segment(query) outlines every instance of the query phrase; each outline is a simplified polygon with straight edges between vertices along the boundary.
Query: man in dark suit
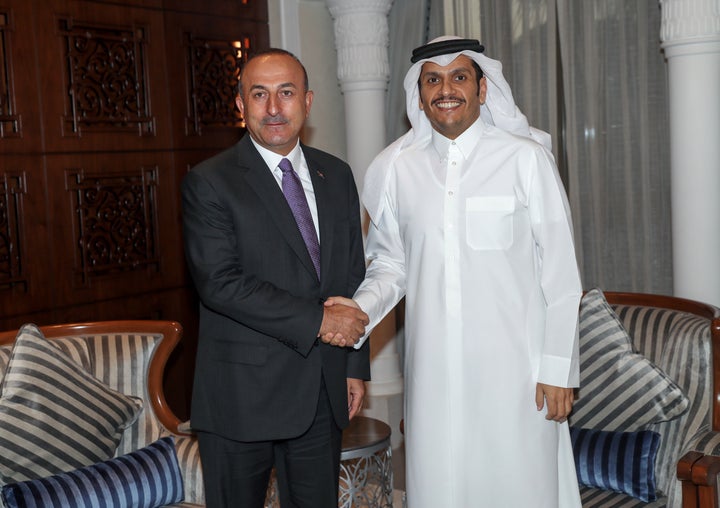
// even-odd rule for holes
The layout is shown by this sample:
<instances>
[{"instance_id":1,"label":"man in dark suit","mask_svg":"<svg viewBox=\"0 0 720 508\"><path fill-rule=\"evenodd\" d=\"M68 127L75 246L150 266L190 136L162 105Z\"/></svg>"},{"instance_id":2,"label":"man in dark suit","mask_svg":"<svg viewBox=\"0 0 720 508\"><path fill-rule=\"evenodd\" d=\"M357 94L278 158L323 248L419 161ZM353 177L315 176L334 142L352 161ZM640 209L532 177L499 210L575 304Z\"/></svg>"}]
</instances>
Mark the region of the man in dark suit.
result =
<instances>
[{"instance_id":1,"label":"man in dark suit","mask_svg":"<svg viewBox=\"0 0 720 508\"><path fill-rule=\"evenodd\" d=\"M323 300L330 295L351 295L365 276L359 202L350 166L335 157L299 143L299 134L312 106L313 94L308 88L306 71L296 57L286 51L273 49L253 56L242 69L236 102L249 130L238 144L193 168L182 183L185 250L190 272L201 299L199 340L192 401L191 424L198 434L208 508L262 508L272 466L276 468L282 508L336 508L337 502L341 431L361 407L370 366L367 346L359 350L331 345L318 338L332 331L356 339L363 334L368 317L360 310L342 306L324 307Z\"/></svg>"}]
</instances>

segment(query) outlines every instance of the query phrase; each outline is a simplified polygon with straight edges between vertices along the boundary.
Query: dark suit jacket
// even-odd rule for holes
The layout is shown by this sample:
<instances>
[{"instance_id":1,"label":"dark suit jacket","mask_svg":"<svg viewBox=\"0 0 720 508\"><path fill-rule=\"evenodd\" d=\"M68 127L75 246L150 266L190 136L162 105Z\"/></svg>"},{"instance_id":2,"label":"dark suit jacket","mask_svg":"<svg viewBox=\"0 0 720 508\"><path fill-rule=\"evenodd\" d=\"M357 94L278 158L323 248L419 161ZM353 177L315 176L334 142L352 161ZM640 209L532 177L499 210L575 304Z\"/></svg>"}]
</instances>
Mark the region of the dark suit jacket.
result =
<instances>
[{"instance_id":1,"label":"dark suit jacket","mask_svg":"<svg viewBox=\"0 0 720 508\"><path fill-rule=\"evenodd\" d=\"M182 184L184 240L189 269L201 300L199 339L191 411L192 428L243 441L295 438L309 428L315 413L322 375L325 380L335 420L342 429L348 424L347 377L369 379L369 360L367 343L359 350L326 345L316 339L323 316L322 299L334 295L352 296L365 272L358 194L349 165L334 156L302 145L315 190L320 234L321 264L320 282L286 199L269 169L246 133L238 144L191 169Z\"/></svg>"}]
</instances>

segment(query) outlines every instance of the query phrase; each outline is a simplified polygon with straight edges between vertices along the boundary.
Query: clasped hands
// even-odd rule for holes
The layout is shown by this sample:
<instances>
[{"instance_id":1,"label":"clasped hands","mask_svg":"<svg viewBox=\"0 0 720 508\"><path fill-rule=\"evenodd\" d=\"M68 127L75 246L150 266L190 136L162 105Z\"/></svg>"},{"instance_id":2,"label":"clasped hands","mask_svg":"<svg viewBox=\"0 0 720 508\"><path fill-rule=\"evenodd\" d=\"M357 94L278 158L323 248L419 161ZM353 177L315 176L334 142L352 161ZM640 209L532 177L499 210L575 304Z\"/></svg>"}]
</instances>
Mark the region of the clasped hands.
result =
<instances>
[{"instance_id":1,"label":"clasped hands","mask_svg":"<svg viewBox=\"0 0 720 508\"><path fill-rule=\"evenodd\" d=\"M336 296L327 299L324 304L324 311L322 323L318 335L321 341L327 344L340 347L353 346L365 335L365 328L369 323L368 315L360 309L359 305L353 300L348 298Z\"/></svg>"}]
</instances>

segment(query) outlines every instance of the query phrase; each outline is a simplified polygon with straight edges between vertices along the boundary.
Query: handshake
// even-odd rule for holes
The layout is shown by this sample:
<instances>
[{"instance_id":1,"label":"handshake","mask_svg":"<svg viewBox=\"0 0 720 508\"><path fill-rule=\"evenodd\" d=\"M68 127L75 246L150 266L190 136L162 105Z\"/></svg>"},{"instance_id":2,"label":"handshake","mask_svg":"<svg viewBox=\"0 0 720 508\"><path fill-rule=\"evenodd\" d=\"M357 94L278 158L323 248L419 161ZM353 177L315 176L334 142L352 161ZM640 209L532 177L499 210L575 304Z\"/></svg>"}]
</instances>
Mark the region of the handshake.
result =
<instances>
[{"instance_id":1,"label":"handshake","mask_svg":"<svg viewBox=\"0 0 720 508\"><path fill-rule=\"evenodd\" d=\"M361 337L365 336L365 328L369 323L368 315L364 312L354 300L347 298L336 296L327 299L324 304L324 312L322 322L318 336L324 343L341 347L351 347L357 344Z\"/></svg>"}]
</instances>

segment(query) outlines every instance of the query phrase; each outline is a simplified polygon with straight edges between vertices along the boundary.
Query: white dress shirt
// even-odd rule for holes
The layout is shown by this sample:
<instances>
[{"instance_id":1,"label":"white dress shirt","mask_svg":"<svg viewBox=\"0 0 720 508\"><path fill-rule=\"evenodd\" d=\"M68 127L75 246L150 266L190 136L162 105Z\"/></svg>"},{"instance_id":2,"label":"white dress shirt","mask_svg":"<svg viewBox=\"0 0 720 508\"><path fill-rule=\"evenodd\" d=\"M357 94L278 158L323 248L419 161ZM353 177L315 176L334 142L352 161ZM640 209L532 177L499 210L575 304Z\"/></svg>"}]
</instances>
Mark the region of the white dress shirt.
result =
<instances>
[{"instance_id":1,"label":"white dress shirt","mask_svg":"<svg viewBox=\"0 0 720 508\"><path fill-rule=\"evenodd\" d=\"M251 136L251 140L272 173L281 189L282 189L282 171L278 165L283 158L289 159L292 165L294 170L298 175L300 179L308 204L317 235L319 240L319 230L317 209L314 188L310 176L309 168L306 161L300 146L299 141L287 156L283 156L261 146Z\"/></svg>"}]
</instances>

